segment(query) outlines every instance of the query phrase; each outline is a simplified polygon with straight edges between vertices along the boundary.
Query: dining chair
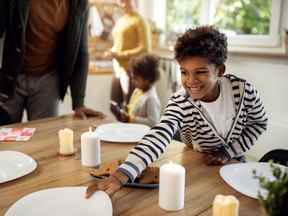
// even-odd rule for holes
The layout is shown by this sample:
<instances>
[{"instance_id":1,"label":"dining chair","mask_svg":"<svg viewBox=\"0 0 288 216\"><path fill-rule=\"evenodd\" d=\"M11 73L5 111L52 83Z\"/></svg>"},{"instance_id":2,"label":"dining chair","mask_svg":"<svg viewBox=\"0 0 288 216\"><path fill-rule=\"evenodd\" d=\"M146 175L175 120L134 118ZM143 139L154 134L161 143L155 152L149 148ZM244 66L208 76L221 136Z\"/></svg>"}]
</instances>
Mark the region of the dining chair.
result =
<instances>
[{"instance_id":1,"label":"dining chair","mask_svg":"<svg viewBox=\"0 0 288 216\"><path fill-rule=\"evenodd\" d=\"M267 162L271 160L276 163L278 163L285 166L288 166L288 150L282 149L276 149L268 152L258 161L261 162Z\"/></svg>"}]
</instances>

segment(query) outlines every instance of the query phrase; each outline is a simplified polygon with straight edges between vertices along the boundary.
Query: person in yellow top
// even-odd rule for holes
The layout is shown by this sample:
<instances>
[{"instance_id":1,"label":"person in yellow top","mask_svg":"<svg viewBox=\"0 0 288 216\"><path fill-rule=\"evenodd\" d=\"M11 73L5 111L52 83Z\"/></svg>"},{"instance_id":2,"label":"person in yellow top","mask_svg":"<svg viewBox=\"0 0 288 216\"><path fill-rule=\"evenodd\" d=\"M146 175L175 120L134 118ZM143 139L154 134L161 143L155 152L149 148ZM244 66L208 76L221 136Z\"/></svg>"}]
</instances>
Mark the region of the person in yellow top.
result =
<instances>
[{"instance_id":1,"label":"person in yellow top","mask_svg":"<svg viewBox=\"0 0 288 216\"><path fill-rule=\"evenodd\" d=\"M130 59L139 55L150 51L151 47L151 32L149 27L145 20L137 13L135 9L133 0L119 0L118 2L119 6L123 9L124 13L123 15L116 23L112 33L113 37L113 46L110 51L105 53L106 57L113 57L113 62L114 76L112 80L111 96L111 100L115 102L121 106L126 105L134 89L130 80L128 71L129 67L129 61Z\"/></svg>"}]
</instances>

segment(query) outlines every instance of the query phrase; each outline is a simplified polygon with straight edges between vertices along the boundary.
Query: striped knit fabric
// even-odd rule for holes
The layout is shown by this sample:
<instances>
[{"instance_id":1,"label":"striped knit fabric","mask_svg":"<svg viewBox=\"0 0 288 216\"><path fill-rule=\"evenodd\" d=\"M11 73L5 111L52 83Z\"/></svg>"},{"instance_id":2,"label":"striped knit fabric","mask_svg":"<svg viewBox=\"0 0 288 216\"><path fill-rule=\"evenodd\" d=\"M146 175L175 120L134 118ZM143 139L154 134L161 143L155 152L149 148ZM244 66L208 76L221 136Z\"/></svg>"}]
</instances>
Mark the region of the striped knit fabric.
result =
<instances>
[{"instance_id":1,"label":"striped knit fabric","mask_svg":"<svg viewBox=\"0 0 288 216\"><path fill-rule=\"evenodd\" d=\"M200 102L191 98L184 90L180 90L171 97L159 124L152 128L150 131L129 154L125 162L118 169L127 175L132 181L151 163L157 160L171 141L176 132L179 131L183 142L188 145L197 146L197 150L204 152L224 151L230 158L235 158L243 156L246 151L250 149L260 135L266 130L268 119L264 107L256 90L250 83L233 75L225 75L225 78L230 80L232 86L232 90L234 98L236 116L235 116L230 130L226 137L221 137L213 126L204 115Z\"/></svg>"}]
</instances>

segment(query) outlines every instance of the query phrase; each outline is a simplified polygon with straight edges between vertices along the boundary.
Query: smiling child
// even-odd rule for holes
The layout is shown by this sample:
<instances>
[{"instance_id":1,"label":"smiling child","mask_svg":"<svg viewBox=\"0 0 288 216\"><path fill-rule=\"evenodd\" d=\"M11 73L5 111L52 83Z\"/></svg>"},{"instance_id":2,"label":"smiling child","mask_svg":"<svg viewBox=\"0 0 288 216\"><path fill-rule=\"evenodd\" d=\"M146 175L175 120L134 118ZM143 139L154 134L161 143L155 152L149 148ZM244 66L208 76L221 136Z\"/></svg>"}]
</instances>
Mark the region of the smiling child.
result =
<instances>
[{"instance_id":1,"label":"smiling child","mask_svg":"<svg viewBox=\"0 0 288 216\"><path fill-rule=\"evenodd\" d=\"M112 194L121 188L121 186L129 180L132 181L150 164L158 159L163 153L177 131L179 130L182 142L198 151L203 153L203 161L208 165L221 165L233 160L245 161L245 154L253 145L257 139L267 128L267 116L262 102L257 91L248 81L230 74L224 75L225 71L225 62L227 58L227 37L212 26L205 26L187 30L183 35L178 38L175 48L175 57L180 66L182 84L183 88L174 94L170 99L159 124L152 128L150 131L129 154L126 160L110 178L100 183L96 183L88 188L87 193L88 198L94 192L95 188L105 191Z\"/></svg>"}]
</instances>

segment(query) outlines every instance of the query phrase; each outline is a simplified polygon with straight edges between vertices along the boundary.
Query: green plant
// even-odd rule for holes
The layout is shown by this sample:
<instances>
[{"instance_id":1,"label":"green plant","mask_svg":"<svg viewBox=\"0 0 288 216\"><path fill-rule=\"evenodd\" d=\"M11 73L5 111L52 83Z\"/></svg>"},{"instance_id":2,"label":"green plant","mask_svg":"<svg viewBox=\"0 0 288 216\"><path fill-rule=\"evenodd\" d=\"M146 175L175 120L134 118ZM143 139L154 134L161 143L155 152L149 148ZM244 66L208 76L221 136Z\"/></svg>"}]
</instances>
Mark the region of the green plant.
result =
<instances>
[{"instance_id":1,"label":"green plant","mask_svg":"<svg viewBox=\"0 0 288 216\"><path fill-rule=\"evenodd\" d=\"M270 27L272 0L213 0L213 9L208 16L213 19L212 24L221 30L225 30L231 33L235 33L238 35L246 34L251 35L266 35L270 33ZM166 32L184 32L187 28L200 25L206 14L203 14L203 11L208 12L203 9L208 1L208 0L166 0L167 4L166 23Z\"/></svg>"},{"instance_id":2,"label":"green plant","mask_svg":"<svg viewBox=\"0 0 288 216\"><path fill-rule=\"evenodd\" d=\"M260 185L263 189L267 191L267 196L266 194L264 195L259 192L258 194L259 200L261 204L264 208L269 216L287 216L288 214L288 168L282 168L279 166L271 162L270 164L272 173L275 179L272 180L265 177L257 174L256 170L253 170L254 177L259 180Z\"/></svg>"}]
</instances>

